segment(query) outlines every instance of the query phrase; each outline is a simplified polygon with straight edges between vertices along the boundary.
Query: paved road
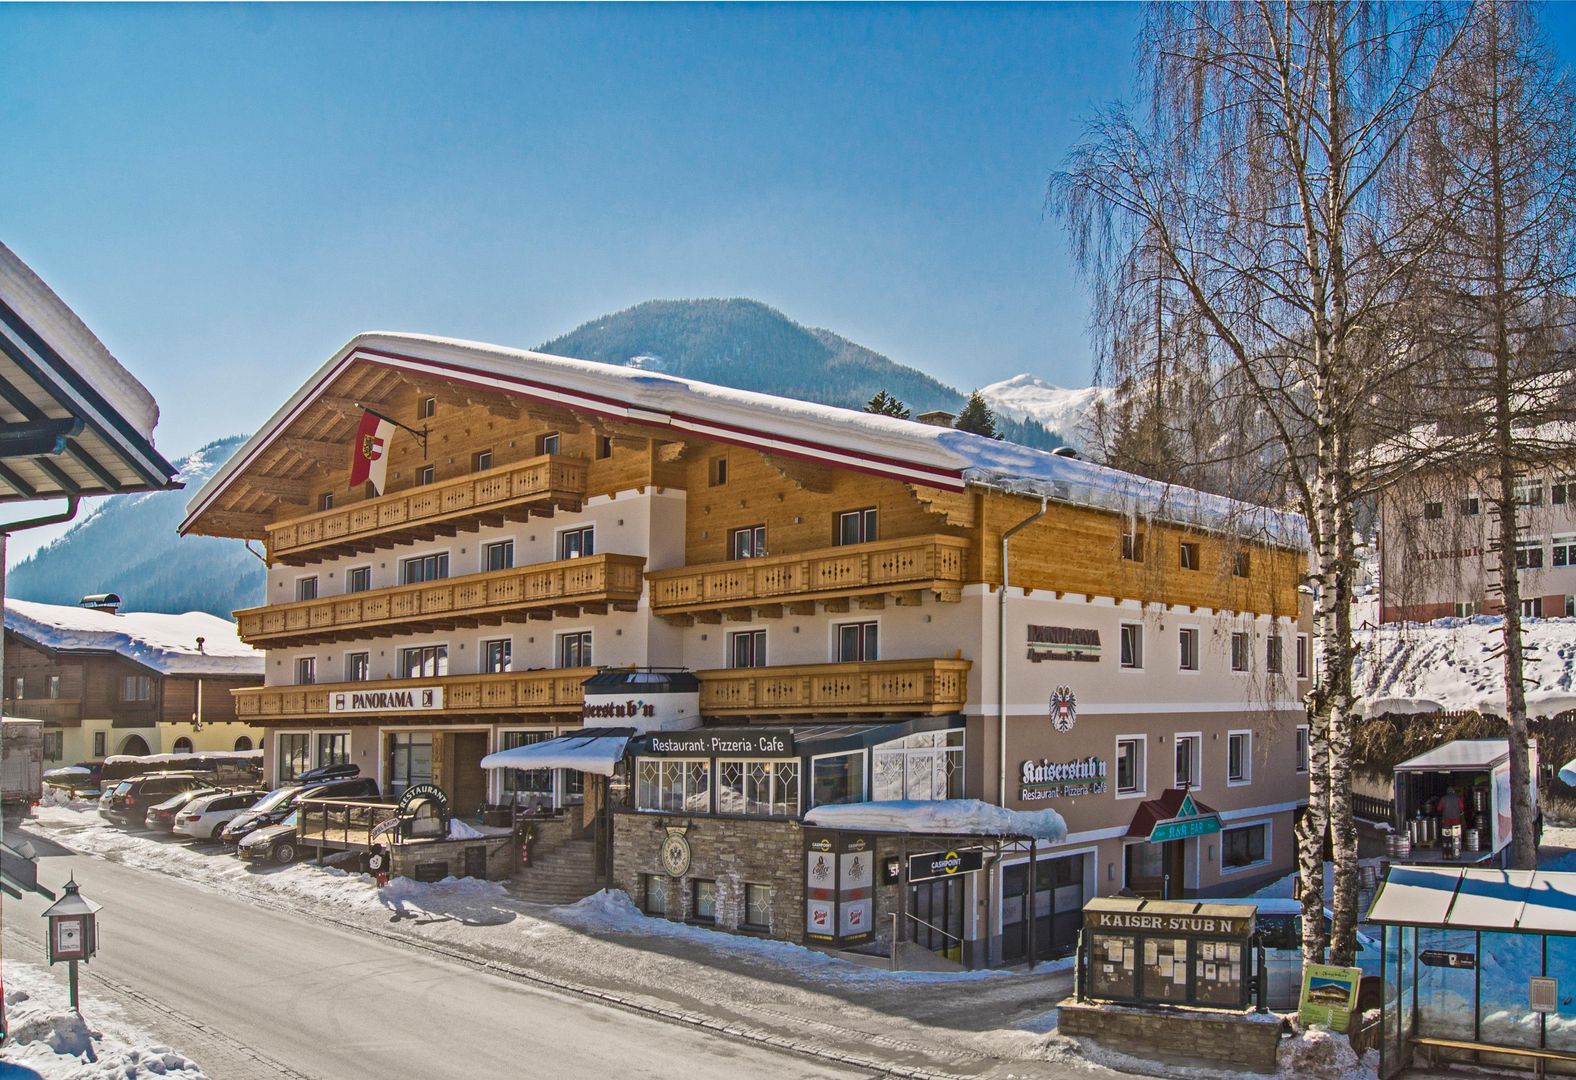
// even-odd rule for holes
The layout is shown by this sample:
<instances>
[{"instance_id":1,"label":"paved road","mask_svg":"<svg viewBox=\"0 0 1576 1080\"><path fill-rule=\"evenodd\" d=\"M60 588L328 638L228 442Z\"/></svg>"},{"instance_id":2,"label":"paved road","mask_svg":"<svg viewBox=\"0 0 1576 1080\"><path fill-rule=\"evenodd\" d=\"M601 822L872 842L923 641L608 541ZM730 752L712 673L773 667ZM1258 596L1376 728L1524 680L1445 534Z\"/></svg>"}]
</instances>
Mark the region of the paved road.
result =
<instances>
[{"instance_id":1,"label":"paved road","mask_svg":"<svg viewBox=\"0 0 1576 1080\"><path fill-rule=\"evenodd\" d=\"M421 951L218 894L185 882L67 851L36 840L43 883L56 890L72 871L88 896L103 904L100 954L85 971L84 994L118 1002L131 1020L203 1065L213 1080L413 1078L534 1077L575 1078L638 1077L729 1080L744 1076L843 1079L868 1075L496 976ZM17 960L41 963L43 897L4 902L4 953Z\"/></svg>"}]
</instances>

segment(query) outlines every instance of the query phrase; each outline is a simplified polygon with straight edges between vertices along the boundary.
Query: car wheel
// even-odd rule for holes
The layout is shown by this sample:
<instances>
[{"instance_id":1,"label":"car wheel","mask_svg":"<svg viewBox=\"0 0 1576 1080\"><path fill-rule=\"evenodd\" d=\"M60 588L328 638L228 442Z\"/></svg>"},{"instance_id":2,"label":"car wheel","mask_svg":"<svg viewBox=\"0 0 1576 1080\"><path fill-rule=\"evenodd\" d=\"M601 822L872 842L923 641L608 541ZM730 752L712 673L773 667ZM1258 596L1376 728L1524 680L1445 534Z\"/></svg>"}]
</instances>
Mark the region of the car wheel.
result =
<instances>
[{"instance_id":1,"label":"car wheel","mask_svg":"<svg viewBox=\"0 0 1576 1080\"><path fill-rule=\"evenodd\" d=\"M294 844L288 841L282 841L275 845L272 852L273 861L279 865L287 865L294 862L296 858L296 849Z\"/></svg>"}]
</instances>

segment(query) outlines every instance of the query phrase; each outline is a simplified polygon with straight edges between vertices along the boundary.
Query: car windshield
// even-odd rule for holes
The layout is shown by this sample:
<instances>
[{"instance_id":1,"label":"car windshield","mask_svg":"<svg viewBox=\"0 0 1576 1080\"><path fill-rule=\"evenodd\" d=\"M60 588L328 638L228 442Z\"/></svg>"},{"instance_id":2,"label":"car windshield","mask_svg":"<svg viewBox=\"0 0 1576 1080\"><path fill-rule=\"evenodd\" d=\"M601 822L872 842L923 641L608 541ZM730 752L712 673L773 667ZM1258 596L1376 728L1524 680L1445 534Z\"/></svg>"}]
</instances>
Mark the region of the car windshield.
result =
<instances>
[{"instance_id":1,"label":"car windshield","mask_svg":"<svg viewBox=\"0 0 1576 1080\"><path fill-rule=\"evenodd\" d=\"M266 811L274 809L282 805L293 796L300 792L300 787L290 786L277 789L271 792L255 804L252 809L256 811Z\"/></svg>"},{"instance_id":2,"label":"car windshield","mask_svg":"<svg viewBox=\"0 0 1576 1080\"><path fill-rule=\"evenodd\" d=\"M117 795L123 795L130 791L132 784L131 780L122 782L115 788L113 793Z\"/></svg>"}]
</instances>

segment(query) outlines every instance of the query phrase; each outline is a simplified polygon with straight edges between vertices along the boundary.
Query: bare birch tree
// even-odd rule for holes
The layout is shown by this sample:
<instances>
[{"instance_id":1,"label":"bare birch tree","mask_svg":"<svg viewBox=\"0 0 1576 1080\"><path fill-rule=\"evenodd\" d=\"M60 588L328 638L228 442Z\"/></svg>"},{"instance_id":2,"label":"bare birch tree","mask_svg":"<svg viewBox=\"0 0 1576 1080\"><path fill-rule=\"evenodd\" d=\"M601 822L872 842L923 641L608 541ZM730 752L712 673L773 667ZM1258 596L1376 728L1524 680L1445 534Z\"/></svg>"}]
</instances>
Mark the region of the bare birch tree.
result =
<instances>
[{"instance_id":1,"label":"bare birch tree","mask_svg":"<svg viewBox=\"0 0 1576 1080\"><path fill-rule=\"evenodd\" d=\"M1052 177L1049 202L1068 224L1076 255L1095 292L1098 322L1108 336L1107 375L1143 387L1156 359L1190 368L1215 386L1221 408L1242 414L1235 457L1253 463L1247 480L1274 467L1287 498L1307 519L1321 678L1306 703L1310 730L1310 803L1298 829L1305 958L1323 960L1323 849L1327 829L1334 846L1332 961L1349 963L1355 953L1357 862L1351 798L1352 640L1351 605L1357 558L1354 522L1367 485L1361 454L1377 416L1406 406L1397 398L1416 353L1396 338L1390 315L1417 265L1418 227L1395 196L1409 139L1453 34L1443 9L1345 3L1262 3L1199 3L1152 6L1139 44L1151 77L1142 118L1116 107L1098 115L1064 171ZM1132 346L1153 308L1157 287L1175 302L1170 349Z\"/></svg>"}]
</instances>

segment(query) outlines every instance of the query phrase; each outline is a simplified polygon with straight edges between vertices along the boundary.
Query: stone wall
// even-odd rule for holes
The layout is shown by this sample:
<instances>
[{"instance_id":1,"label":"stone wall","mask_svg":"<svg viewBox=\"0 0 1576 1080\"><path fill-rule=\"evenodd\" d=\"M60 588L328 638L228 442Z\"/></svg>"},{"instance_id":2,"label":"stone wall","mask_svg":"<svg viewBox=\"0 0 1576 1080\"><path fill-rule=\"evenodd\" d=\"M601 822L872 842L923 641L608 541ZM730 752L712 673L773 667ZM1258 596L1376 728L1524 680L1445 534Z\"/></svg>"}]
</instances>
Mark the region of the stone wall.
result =
<instances>
[{"instance_id":1,"label":"stone wall","mask_svg":"<svg viewBox=\"0 0 1576 1080\"><path fill-rule=\"evenodd\" d=\"M481 839L416 841L393 845L390 849L391 857L391 875L415 878L417 866L438 863L445 864L447 876L464 876L466 863L466 849L485 846L486 852L486 879L491 880L503 880L509 878L519 861L519 846L509 834L489 836Z\"/></svg>"},{"instance_id":2,"label":"stone wall","mask_svg":"<svg viewBox=\"0 0 1576 1080\"><path fill-rule=\"evenodd\" d=\"M1061 1035L1088 1037L1113 1050L1140 1057L1163 1060L1194 1059L1264 1073L1275 1073L1282 1025L1274 1014L1157 1007L1152 1009L1107 1004L1083 1003L1068 998L1059 1005L1058 1031Z\"/></svg>"}]
</instances>

